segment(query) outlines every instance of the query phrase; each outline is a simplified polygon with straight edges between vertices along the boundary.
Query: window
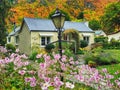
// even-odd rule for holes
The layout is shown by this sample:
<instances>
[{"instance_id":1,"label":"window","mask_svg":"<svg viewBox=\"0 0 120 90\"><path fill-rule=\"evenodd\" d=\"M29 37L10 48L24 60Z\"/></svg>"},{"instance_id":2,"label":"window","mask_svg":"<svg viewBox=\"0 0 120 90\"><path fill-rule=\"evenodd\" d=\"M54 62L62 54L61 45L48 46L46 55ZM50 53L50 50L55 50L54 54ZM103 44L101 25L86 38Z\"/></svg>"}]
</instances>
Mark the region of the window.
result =
<instances>
[{"instance_id":1,"label":"window","mask_svg":"<svg viewBox=\"0 0 120 90\"><path fill-rule=\"evenodd\" d=\"M8 42L11 42L11 37L8 37Z\"/></svg>"},{"instance_id":2,"label":"window","mask_svg":"<svg viewBox=\"0 0 120 90\"><path fill-rule=\"evenodd\" d=\"M89 44L89 36L84 36L83 39L84 40L88 42Z\"/></svg>"},{"instance_id":3,"label":"window","mask_svg":"<svg viewBox=\"0 0 120 90\"><path fill-rule=\"evenodd\" d=\"M45 36L47 37L43 36L41 38L41 45L44 46L50 43L50 37Z\"/></svg>"},{"instance_id":4,"label":"window","mask_svg":"<svg viewBox=\"0 0 120 90\"><path fill-rule=\"evenodd\" d=\"M15 43L18 44L19 40L19 36L15 36Z\"/></svg>"}]
</instances>

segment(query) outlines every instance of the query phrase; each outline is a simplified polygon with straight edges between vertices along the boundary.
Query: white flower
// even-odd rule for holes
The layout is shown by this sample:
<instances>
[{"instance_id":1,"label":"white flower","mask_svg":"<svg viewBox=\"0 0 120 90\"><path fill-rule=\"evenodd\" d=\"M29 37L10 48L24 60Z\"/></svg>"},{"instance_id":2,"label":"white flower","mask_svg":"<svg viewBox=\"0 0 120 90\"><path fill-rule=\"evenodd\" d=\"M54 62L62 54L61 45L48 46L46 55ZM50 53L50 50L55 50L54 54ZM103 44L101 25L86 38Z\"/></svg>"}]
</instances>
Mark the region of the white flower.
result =
<instances>
[{"instance_id":1,"label":"white flower","mask_svg":"<svg viewBox=\"0 0 120 90\"><path fill-rule=\"evenodd\" d=\"M47 82L43 84L41 88L43 90L47 90L49 86L51 86L49 82Z\"/></svg>"},{"instance_id":2,"label":"white flower","mask_svg":"<svg viewBox=\"0 0 120 90\"><path fill-rule=\"evenodd\" d=\"M71 82L66 82L66 87L69 88L73 89L75 87L74 84L70 83Z\"/></svg>"}]
</instances>

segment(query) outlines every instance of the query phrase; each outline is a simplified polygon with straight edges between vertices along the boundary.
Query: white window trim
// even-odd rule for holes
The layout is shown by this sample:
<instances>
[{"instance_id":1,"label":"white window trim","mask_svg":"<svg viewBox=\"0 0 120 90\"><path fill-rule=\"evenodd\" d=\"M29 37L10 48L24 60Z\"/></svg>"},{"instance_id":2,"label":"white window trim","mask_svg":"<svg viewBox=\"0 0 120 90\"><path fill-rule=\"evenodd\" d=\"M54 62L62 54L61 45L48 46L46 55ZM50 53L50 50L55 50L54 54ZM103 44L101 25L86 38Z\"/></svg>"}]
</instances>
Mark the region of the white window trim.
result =
<instances>
[{"instance_id":1,"label":"white window trim","mask_svg":"<svg viewBox=\"0 0 120 90\"><path fill-rule=\"evenodd\" d=\"M53 34L43 34L39 33L41 37L42 36L46 36L45 37L49 36L53 36Z\"/></svg>"},{"instance_id":2,"label":"white window trim","mask_svg":"<svg viewBox=\"0 0 120 90\"><path fill-rule=\"evenodd\" d=\"M45 47L46 45L43 45L42 44L42 37L45 37L45 44L46 44L47 40L46 41L46 37L50 37L50 43L51 41L51 36L41 36L40 39L40 47Z\"/></svg>"}]
</instances>

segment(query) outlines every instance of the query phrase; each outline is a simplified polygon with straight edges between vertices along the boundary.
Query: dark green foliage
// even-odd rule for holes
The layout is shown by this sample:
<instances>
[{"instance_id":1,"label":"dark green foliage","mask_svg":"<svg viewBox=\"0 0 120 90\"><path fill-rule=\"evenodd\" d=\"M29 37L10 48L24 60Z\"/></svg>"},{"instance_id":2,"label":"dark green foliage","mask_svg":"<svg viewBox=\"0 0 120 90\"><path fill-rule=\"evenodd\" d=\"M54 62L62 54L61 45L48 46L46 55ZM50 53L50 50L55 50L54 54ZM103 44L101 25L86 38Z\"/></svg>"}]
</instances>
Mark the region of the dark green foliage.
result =
<instances>
[{"instance_id":1,"label":"dark green foliage","mask_svg":"<svg viewBox=\"0 0 120 90\"><path fill-rule=\"evenodd\" d=\"M6 44L6 48L9 52L13 53L11 52L15 52L16 49L14 45L12 44Z\"/></svg>"},{"instance_id":2,"label":"dark green foliage","mask_svg":"<svg viewBox=\"0 0 120 90\"><path fill-rule=\"evenodd\" d=\"M49 44L45 46L45 50L49 52L56 47L52 44Z\"/></svg>"},{"instance_id":3,"label":"dark green foliage","mask_svg":"<svg viewBox=\"0 0 120 90\"><path fill-rule=\"evenodd\" d=\"M109 4L105 10L105 14L101 17L101 22L103 30L105 30L106 33L111 33L117 31L115 30L120 30L120 2L116 2Z\"/></svg>"},{"instance_id":4,"label":"dark green foliage","mask_svg":"<svg viewBox=\"0 0 120 90\"><path fill-rule=\"evenodd\" d=\"M88 46L88 42L84 40L81 40L80 43L80 47L83 48L87 46Z\"/></svg>"},{"instance_id":5,"label":"dark green foliage","mask_svg":"<svg viewBox=\"0 0 120 90\"><path fill-rule=\"evenodd\" d=\"M113 37L110 41L109 46L109 48L118 49L120 49L120 41L119 40L115 40Z\"/></svg>"},{"instance_id":6,"label":"dark green foliage","mask_svg":"<svg viewBox=\"0 0 120 90\"><path fill-rule=\"evenodd\" d=\"M84 19L84 12L80 12L77 18L78 19Z\"/></svg>"},{"instance_id":7,"label":"dark green foliage","mask_svg":"<svg viewBox=\"0 0 120 90\"><path fill-rule=\"evenodd\" d=\"M79 50L78 49L77 54L84 54L84 51L83 50Z\"/></svg>"},{"instance_id":8,"label":"dark green foliage","mask_svg":"<svg viewBox=\"0 0 120 90\"><path fill-rule=\"evenodd\" d=\"M93 20L95 19L92 20L89 22L89 26L92 30L96 30L101 29L101 26L99 21L97 20Z\"/></svg>"},{"instance_id":9,"label":"dark green foliage","mask_svg":"<svg viewBox=\"0 0 120 90\"><path fill-rule=\"evenodd\" d=\"M62 14L63 13L65 16L65 21L71 21L71 19L69 15L69 14L62 10L60 10ZM51 19L52 16L55 12L55 10L49 14L48 18Z\"/></svg>"},{"instance_id":10,"label":"dark green foliage","mask_svg":"<svg viewBox=\"0 0 120 90\"><path fill-rule=\"evenodd\" d=\"M95 39L94 39L97 44L98 42L101 43L107 43L108 41L108 37L100 36L99 37L95 37Z\"/></svg>"},{"instance_id":11,"label":"dark green foliage","mask_svg":"<svg viewBox=\"0 0 120 90\"><path fill-rule=\"evenodd\" d=\"M8 0L1 0L0 3L0 43L1 45L5 45L6 41L7 32L6 30L5 23L6 25L5 20L5 19L8 13L8 10L10 7Z\"/></svg>"}]
</instances>

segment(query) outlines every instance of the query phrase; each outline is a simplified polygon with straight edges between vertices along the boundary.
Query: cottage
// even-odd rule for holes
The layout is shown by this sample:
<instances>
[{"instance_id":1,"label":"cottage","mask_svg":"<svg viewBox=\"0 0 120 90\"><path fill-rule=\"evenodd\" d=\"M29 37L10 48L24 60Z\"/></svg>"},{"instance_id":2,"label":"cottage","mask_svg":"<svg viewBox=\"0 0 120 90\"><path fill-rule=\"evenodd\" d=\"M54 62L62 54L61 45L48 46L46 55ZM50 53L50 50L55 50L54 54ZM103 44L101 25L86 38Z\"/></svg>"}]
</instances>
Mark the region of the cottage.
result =
<instances>
[{"instance_id":1,"label":"cottage","mask_svg":"<svg viewBox=\"0 0 120 90\"><path fill-rule=\"evenodd\" d=\"M18 32L20 29L20 27L18 27L14 29L7 37L7 44L9 44L9 43L14 45L15 46L19 45L18 44Z\"/></svg>"},{"instance_id":2,"label":"cottage","mask_svg":"<svg viewBox=\"0 0 120 90\"><path fill-rule=\"evenodd\" d=\"M18 36L18 40L17 38L16 40L19 50L20 48L20 51L26 53L26 54L30 54L32 46L37 45L41 47L39 48L44 48L46 44L53 42L58 40L58 34L56 29L51 20L45 19L29 18L24 18L21 26L19 31L17 35ZM88 41L88 42L90 46L93 42L94 44L94 32L87 26L85 22L77 22L65 21L65 23L63 29L63 30L74 29L79 31L80 39L82 39Z\"/></svg>"},{"instance_id":3,"label":"cottage","mask_svg":"<svg viewBox=\"0 0 120 90\"><path fill-rule=\"evenodd\" d=\"M98 37L98 36L102 36L106 37L107 36L105 32L102 30L95 30L94 33L95 31L95 36Z\"/></svg>"}]
</instances>

